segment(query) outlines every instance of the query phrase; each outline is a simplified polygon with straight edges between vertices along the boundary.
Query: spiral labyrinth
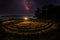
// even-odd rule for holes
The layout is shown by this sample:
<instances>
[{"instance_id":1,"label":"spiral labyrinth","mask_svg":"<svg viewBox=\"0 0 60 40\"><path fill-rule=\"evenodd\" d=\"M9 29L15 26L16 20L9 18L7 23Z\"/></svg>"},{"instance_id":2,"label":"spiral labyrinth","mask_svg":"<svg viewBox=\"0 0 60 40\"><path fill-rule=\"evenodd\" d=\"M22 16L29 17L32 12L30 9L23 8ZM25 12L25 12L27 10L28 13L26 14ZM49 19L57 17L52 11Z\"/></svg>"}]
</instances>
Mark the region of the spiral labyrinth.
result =
<instances>
[{"instance_id":1,"label":"spiral labyrinth","mask_svg":"<svg viewBox=\"0 0 60 40\"><path fill-rule=\"evenodd\" d=\"M27 21L15 20L10 20L2 22L3 27L2 25L2 27L4 31L12 34L18 34L22 35L25 34L23 35L34 34L38 34L51 31L52 30L56 29L57 25L51 22L39 22L33 21L35 22L31 21Z\"/></svg>"}]
</instances>

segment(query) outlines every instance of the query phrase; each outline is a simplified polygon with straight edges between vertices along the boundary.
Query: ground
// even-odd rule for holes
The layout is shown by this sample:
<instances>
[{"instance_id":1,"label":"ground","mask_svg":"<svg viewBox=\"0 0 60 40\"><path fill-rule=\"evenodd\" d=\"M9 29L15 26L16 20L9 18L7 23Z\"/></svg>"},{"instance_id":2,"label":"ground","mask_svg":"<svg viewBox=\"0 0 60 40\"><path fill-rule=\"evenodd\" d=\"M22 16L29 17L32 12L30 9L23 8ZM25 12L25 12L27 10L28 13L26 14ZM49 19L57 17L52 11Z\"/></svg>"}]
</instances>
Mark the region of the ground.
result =
<instances>
[{"instance_id":1,"label":"ground","mask_svg":"<svg viewBox=\"0 0 60 40\"><path fill-rule=\"evenodd\" d=\"M7 20L7 21L2 22L2 28L5 33L8 33L8 35L14 35L15 36L15 35L18 35L19 36L20 35L21 38L20 38L20 40L29 40L29 38L34 39L35 37L34 36L31 36L31 35L35 35L37 38L40 38L40 39L37 40L40 40L41 39L41 40L44 40L44 39L42 39L40 37L37 37L38 35L40 35L54 31L57 28L57 24L51 21L41 21L41 20L36 20L36 19L35 20L32 19L32 20ZM9 37L10 38L13 39L13 37ZM30 36L27 36L27 35L30 35ZM26 35L24 36L24 35ZM25 37L26 36L26 37Z\"/></svg>"}]
</instances>

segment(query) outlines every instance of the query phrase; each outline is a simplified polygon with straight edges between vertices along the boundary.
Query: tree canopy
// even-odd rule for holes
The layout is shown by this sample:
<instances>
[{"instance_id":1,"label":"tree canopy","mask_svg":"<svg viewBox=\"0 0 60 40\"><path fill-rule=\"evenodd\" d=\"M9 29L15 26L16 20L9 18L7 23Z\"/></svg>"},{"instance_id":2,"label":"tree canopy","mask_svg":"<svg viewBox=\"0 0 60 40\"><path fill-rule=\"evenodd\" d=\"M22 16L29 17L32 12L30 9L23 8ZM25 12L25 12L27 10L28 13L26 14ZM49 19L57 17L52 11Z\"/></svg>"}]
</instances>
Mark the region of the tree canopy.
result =
<instances>
[{"instance_id":1,"label":"tree canopy","mask_svg":"<svg viewBox=\"0 0 60 40\"><path fill-rule=\"evenodd\" d=\"M60 20L60 6L48 5L46 5L42 7L42 9L41 11L38 7L36 12L35 15L37 18L38 19L48 19L46 20L50 19L55 20Z\"/></svg>"}]
</instances>

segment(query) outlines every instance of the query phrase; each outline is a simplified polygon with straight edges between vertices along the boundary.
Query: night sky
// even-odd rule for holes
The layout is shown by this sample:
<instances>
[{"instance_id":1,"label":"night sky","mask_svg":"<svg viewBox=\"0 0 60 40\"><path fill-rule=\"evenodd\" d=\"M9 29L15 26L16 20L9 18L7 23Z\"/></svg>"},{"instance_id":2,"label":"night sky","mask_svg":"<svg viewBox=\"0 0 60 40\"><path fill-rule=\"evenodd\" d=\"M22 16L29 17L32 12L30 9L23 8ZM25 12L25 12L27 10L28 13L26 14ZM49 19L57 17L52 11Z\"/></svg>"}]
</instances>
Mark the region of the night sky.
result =
<instances>
[{"instance_id":1,"label":"night sky","mask_svg":"<svg viewBox=\"0 0 60 40\"><path fill-rule=\"evenodd\" d=\"M51 4L56 5L60 5L60 0L0 0L0 15L25 15L30 16L28 15L33 16L34 14L34 10L35 12L36 8L42 8L42 6L48 4L46 5Z\"/></svg>"}]
</instances>

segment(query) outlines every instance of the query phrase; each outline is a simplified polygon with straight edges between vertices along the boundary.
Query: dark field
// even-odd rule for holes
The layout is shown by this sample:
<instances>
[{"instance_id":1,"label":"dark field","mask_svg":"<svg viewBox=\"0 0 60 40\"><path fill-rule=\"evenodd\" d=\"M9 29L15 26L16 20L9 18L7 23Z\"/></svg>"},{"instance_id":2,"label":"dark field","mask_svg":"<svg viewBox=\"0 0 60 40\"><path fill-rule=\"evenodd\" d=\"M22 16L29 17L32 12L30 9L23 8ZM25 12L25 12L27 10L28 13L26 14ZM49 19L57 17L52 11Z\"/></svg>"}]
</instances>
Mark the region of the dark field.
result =
<instances>
[{"instance_id":1,"label":"dark field","mask_svg":"<svg viewBox=\"0 0 60 40\"><path fill-rule=\"evenodd\" d=\"M36 20L32 19L30 20L8 20L1 22L1 24L0 28L1 26L0 31L0 39L3 40L58 40L59 38L59 34L60 36L59 32L59 28L57 24L57 23L54 22L49 20L48 21L46 20L38 20L34 19Z\"/></svg>"}]
</instances>

